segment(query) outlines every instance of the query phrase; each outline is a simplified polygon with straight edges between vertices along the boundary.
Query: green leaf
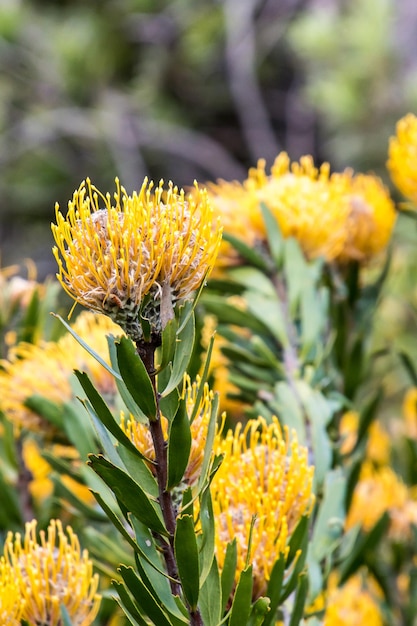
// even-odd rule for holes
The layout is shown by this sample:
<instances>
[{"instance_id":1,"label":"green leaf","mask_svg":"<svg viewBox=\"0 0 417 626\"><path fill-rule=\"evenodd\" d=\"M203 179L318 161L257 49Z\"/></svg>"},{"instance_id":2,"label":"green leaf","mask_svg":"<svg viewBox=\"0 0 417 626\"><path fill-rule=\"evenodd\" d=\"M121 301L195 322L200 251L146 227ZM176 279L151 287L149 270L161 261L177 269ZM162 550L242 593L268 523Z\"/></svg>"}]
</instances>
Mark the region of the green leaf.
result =
<instances>
[{"instance_id":1,"label":"green leaf","mask_svg":"<svg viewBox=\"0 0 417 626\"><path fill-rule=\"evenodd\" d=\"M217 393L214 396L212 403L211 412L207 429L206 440L204 451L204 455L198 484L198 488L201 489L207 480L207 477L212 459L213 444L216 430L218 406L219 404L219 397Z\"/></svg>"},{"instance_id":2,"label":"green leaf","mask_svg":"<svg viewBox=\"0 0 417 626\"><path fill-rule=\"evenodd\" d=\"M95 434L90 421L84 413L84 412L77 409L70 404L67 403L63 405L63 417L64 429L70 441L78 451L82 460L86 460L88 455L96 452L98 447L95 438Z\"/></svg>"},{"instance_id":3,"label":"green leaf","mask_svg":"<svg viewBox=\"0 0 417 626\"><path fill-rule=\"evenodd\" d=\"M411 382L414 387L417 387L417 373L414 361L407 353L403 351L398 351L398 355L401 361L409 376Z\"/></svg>"},{"instance_id":4,"label":"green leaf","mask_svg":"<svg viewBox=\"0 0 417 626\"><path fill-rule=\"evenodd\" d=\"M368 557L372 555L376 547L386 532L389 524L390 519L388 513L384 513L372 529L367 533L361 533L355 546L345 562L343 562L340 571L340 577L339 584L341 585L363 565L366 563Z\"/></svg>"},{"instance_id":5,"label":"green leaf","mask_svg":"<svg viewBox=\"0 0 417 626\"><path fill-rule=\"evenodd\" d=\"M204 366L203 371L201 375L198 387L196 398L190 418L190 426L194 420L197 416L204 393L204 388L209 376L210 364L213 348L215 336L214 334L210 339L206 354Z\"/></svg>"},{"instance_id":6,"label":"green leaf","mask_svg":"<svg viewBox=\"0 0 417 626\"><path fill-rule=\"evenodd\" d=\"M298 626L301 622L304 612L305 605L308 589L308 577L306 573L304 573L299 576L295 598L291 617L290 621L289 626Z\"/></svg>"},{"instance_id":7,"label":"green leaf","mask_svg":"<svg viewBox=\"0 0 417 626\"><path fill-rule=\"evenodd\" d=\"M106 521L106 516L100 511L88 505L82 500L56 476L52 476L52 480L55 485L55 496L63 499L71 505L87 520L92 520L102 522Z\"/></svg>"},{"instance_id":8,"label":"green leaf","mask_svg":"<svg viewBox=\"0 0 417 626\"><path fill-rule=\"evenodd\" d=\"M161 396L166 396L182 382L189 363L190 361L193 349L195 336L195 322L193 314L189 314L186 305L180 306L179 323L180 327L177 333L175 352L172 364L171 373L167 386L161 392ZM184 317L188 315L186 323Z\"/></svg>"},{"instance_id":9,"label":"green leaf","mask_svg":"<svg viewBox=\"0 0 417 626\"><path fill-rule=\"evenodd\" d=\"M283 258L284 248L284 240L277 221L267 205L263 202L260 202L260 207L265 226L269 249L272 257L275 262L277 270L281 267Z\"/></svg>"},{"instance_id":10,"label":"green leaf","mask_svg":"<svg viewBox=\"0 0 417 626\"><path fill-rule=\"evenodd\" d=\"M168 577L164 570L164 566L161 561L160 548L156 547L154 538L148 528L142 524L136 519L132 517L132 522L134 527L137 543L140 549L137 554L137 566L140 577L154 597L157 598L166 611L175 625L180 624L188 624L188 619L185 618L181 608L187 612L186 608L182 603L180 608L177 604L172 594Z\"/></svg>"},{"instance_id":11,"label":"green leaf","mask_svg":"<svg viewBox=\"0 0 417 626\"><path fill-rule=\"evenodd\" d=\"M285 317L282 306L276 294L269 296L265 296L261 294L247 290L246 296L248 311L267 327L269 331L277 341L279 345L286 346L289 344Z\"/></svg>"},{"instance_id":12,"label":"green leaf","mask_svg":"<svg viewBox=\"0 0 417 626\"><path fill-rule=\"evenodd\" d=\"M253 584L252 571L252 565L241 572L237 586L234 594L229 621L229 626L240 626L247 623L251 609Z\"/></svg>"},{"instance_id":13,"label":"green leaf","mask_svg":"<svg viewBox=\"0 0 417 626\"><path fill-rule=\"evenodd\" d=\"M192 611L196 611L199 594L199 564L197 543L193 517L190 515L181 515L177 520L174 539L174 548L178 571L185 597L186 597Z\"/></svg>"},{"instance_id":14,"label":"green leaf","mask_svg":"<svg viewBox=\"0 0 417 626\"><path fill-rule=\"evenodd\" d=\"M116 590L119 595L119 599L116 598L116 600L123 611L126 615L133 626L149 626L148 620L145 620L143 616L139 612L129 593L123 584L115 580L112 580L112 585Z\"/></svg>"},{"instance_id":15,"label":"green leaf","mask_svg":"<svg viewBox=\"0 0 417 626\"><path fill-rule=\"evenodd\" d=\"M99 363L111 374L116 378L120 378L120 374L110 367L107 362L90 347L73 329L68 323L64 321L62 317L55 313L51 313L51 315L58 319L65 327L67 330L84 349Z\"/></svg>"},{"instance_id":16,"label":"green leaf","mask_svg":"<svg viewBox=\"0 0 417 626\"><path fill-rule=\"evenodd\" d=\"M138 482L147 494L151 496L152 498L157 499L159 491L156 479L149 468L147 463L129 448L118 446L118 453L130 476L135 477L136 482ZM116 465L120 465L117 462Z\"/></svg>"},{"instance_id":17,"label":"green leaf","mask_svg":"<svg viewBox=\"0 0 417 626\"><path fill-rule=\"evenodd\" d=\"M375 419L377 410L380 404L383 395L379 387L375 392L373 396L360 413L357 437L357 440L353 451L352 452L357 450L361 443L364 437L367 433L372 422Z\"/></svg>"},{"instance_id":18,"label":"green leaf","mask_svg":"<svg viewBox=\"0 0 417 626\"><path fill-rule=\"evenodd\" d=\"M168 442L168 467L167 490L170 490L179 484L183 478L188 462L190 454L192 440L190 426L185 399L181 399L179 405L177 412L173 420L170 424Z\"/></svg>"},{"instance_id":19,"label":"green leaf","mask_svg":"<svg viewBox=\"0 0 417 626\"><path fill-rule=\"evenodd\" d=\"M203 621L204 626L218 626L221 619L222 610L221 603L221 588L219 571L216 559L214 556L209 573L204 582L200 590L199 603L199 607Z\"/></svg>"},{"instance_id":20,"label":"green leaf","mask_svg":"<svg viewBox=\"0 0 417 626\"><path fill-rule=\"evenodd\" d=\"M134 481L126 472L111 463L103 457L91 455L88 463L110 488L123 505L144 524L154 531L163 535L168 535L158 505L154 504L139 484Z\"/></svg>"},{"instance_id":21,"label":"green leaf","mask_svg":"<svg viewBox=\"0 0 417 626\"><path fill-rule=\"evenodd\" d=\"M73 626L68 612L66 608L62 603L60 606L60 610L62 621L62 626Z\"/></svg>"},{"instance_id":22,"label":"green leaf","mask_svg":"<svg viewBox=\"0 0 417 626\"><path fill-rule=\"evenodd\" d=\"M129 413L130 413L139 421L147 424L148 418L136 403L129 392L120 374L118 365L117 356L116 340L114 336L110 335L107 338L110 359L112 367L118 374L118 378L115 378L116 385L122 400Z\"/></svg>"},{"instance_id":23,"label":"green leaf","mask_svg":"<svg viewBox=\"0 0 417 626\"><path fill-rule=\"evenodd\" d=\"M284 554L281 554L278 560L274 563L268 584L266 596L270 599L269 607L270 611L266 616L264 620L264 626L268 626L276 621L276 610L280 604L280 600L282 593L282 586L284 578L284 574L286 563L286 559Z\"/></svg>"},{"instance_id":24,"label":"green leaf","mask_svg":"<svg viewBox=\"0 0 417 626\"><path fill-rule=\"evenodd\" d=\"M236 537L232 541L227 544L223 568L221 575L221 591L222 603L221 612L224 612L228 603L233 588L237 564L237 548Z\"/></svg>"},{"instance_id":25,"label":"green leaf","mask_svg":"<svg viewBox=\"0 0 417 626\"><path fill-rule=\"evenodd\" d=\"M294 531L291 536L289 544L289 549L286 566L291 564L299 550L304 548L308 541L309 516L303 516L298 523Z\"/></svg>"},{"instance_id":26,"label":"green leaf","mask_svg":"<svg viewBox=\"0 0 417 626\"><path fill-rule=\"evenodd\" d=\"M158 373L165 369L168 365L173 359L175 353L176 343L176 338L178 326L177 320L174 318L169 320L162 332L162 339L161 354L160 363L158 369Z\"/></svg>"},{"instance_id":27,"label":"green leaf","mask_svg":"<svg viewBox=\"0 0 417 626\"><path fill-rule=\"evenodd\" d=\"M80 372L76 370L75 373L94 410L97 417L114 437L125 447L135 454L142 458L144 458L117 423L102 397L97 391L85 372ZM88 405L83 401L84 406L89 410Z\"/></svg>"},{"instance_id":28,"label":"green leaf","mask_svg":"<svg viewBox=\"0 0 417 626\"><path fill-rule=\"evenodd\" d=\"M131 567L126 567L122 565L119 570L127 587L137 603L140 609L142 609L146 615L150 617L153 622L159 626L173 626L172 622L162 608L158 598L155 598L140 578L139 578Z\"/></svg>"},{"instance_id":29,"label":"green leaf","mask_svg":"<svg viewBox=\"0 0 417 626\"><path fill-rule=\"evenodd\" d=\"M232 245L236 249L240 256L246 260L248 264L258 268L264 271L268 271L268 264L265 258L253 248L248 246L241 240L229 233L223 231L223 239Z\"/></svg>"},{"instance_id":30,"label":"green leaf","mask_svg":"<svg viewBox=\"0 0 417 626\"><path fill-rule=\"evenodd\" d=\"M156 402L154 390L151 380L143 362L138 354L134 345L131 340L122 336L116 344L117 358L119 370L123 380L129 392L136 403L149 419L155 419L156 415Z\"/></svg>"},{"instance_id":31,"label":"green leaf","mask_svg":"<svg viewBox=\"0 0 417 626\"><path fill-rule=\"evenodd\" d=\"M259 597L253 605L251 611L248 622L248 626L260 626L264 624L264 619L270 610L270 599L267 597Z\"/></svg>"},{"instance_id":32,"label":"green leaf","mask_svg":"<svg viewBox=\"0 0 417 626\"><path fill-rule=\"evenodd\" d=\"M339 544L343 533L345 513L344 506L346 490L346 478L341 468L330 471L326 474L324 485L324 495L319 507L317 516L315 520L311 546L312 555L316 561L320 561L330 555Z\"/></svg>"},{"instance_id":33,"label":"green leaf","mask_svg":"<svg viewBox=\"0 0 417 626\"><path fill-rule=\"evenodd\" d=\"M56 403L38 394L35 394L25 399L24 406L25 406L45 419L51 424L61 430L63 430L64 425L63 420L63 409L62 405Z\"/></svg>"},{"instance_id":34,"label":"green leaf","mask_svg":"<svg viewBox=\"0 0 417 626\"><path fill-rule=\"evenodd\" d=\"M208 486L203 491L200 497L200 509L201 533L198 537L199 555L200 561L200 586L204 582L206 577L209 573L213 560L215 548L215 521L210 490Z\"/></svg>"},{"instance_id":35,"label":"green leaf","mask_svg":"<svg viewBox=\"0 0 417 626\"><path fill-rule=\"evenodd\" d=\"M220 323L227 324L232 324L240 327L247 328L261 335L269 334L269 330L267 326L253 314L247 310L243 311L230 304L225 301L224 296L220 296L209 293L204 295L204 306L209 312L216 316Z\"/></svg>"},{"instance_id":36,"label":"green leaf","mask_svg":"<svg viewBox=\"0 0 417 626\"><path fill-rule=\"evenodd\" d=\"M109 520L110 520L121 535L133 548L135 551L139 551L140 548L136 542L131 536L126 527L126 523L122 521L116 513L114 509L108 504L102 494L93 490L93 494L97 501L104 511ZM116 504L115 502L113 506Z\"/></svg>"}]
</instances>

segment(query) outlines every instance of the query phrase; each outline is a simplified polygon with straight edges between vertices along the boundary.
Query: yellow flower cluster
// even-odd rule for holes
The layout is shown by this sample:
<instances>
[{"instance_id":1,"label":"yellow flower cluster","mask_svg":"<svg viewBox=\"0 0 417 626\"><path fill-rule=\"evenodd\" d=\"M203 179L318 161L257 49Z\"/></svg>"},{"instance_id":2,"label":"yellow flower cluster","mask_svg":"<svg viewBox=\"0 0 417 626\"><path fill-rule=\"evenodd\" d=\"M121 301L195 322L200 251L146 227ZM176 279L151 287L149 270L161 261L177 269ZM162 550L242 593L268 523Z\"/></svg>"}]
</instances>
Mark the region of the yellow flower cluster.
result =
<instances>
[{"instance_id":1,"label":"yellow flower cluster","mask_svg":"<svg viewBox=\"0 0 417 626\"><path fill-rule=\"evenodd\" d=\"M410 113L398 121L396 127L396 135L390 138L387 167L394 183L404 196L408 198L415 204L417 204L417 117Z\"/></svg>"},{"instance_id":2,"label":"yellow flower cluster","mask_svg":"<svg viewBox=\"0 0 417 626\"><path fill-rule=\"evenodd\" d=\"M295 431L291 433L291 441L287 428L283 433L276 418L269 424L262 417L255 420L250 420L244 428L239 422L234 431L229 431L224 439L220 432L215 440L214 453L224 455L224 459L212 482L212 493L214 513L216 520L216 548L219 567L223 568L226 546L233 538L237 538L237 551L238 555L237 574L244 569L248 551L251 525L255 516L252 534L250 561L253 565L254 583L254 597L264 593L274 564L281 554L287 554L288 548L287 541L302 516L310 514L313 501L312 490L313 468L308 466L306 449L299 446Z\"/></svg>"},{"instance_id":3,"label":"yellow flower cluster","mask_svg":"<svg viewBox=\"0 0 417 626\"><path fill-rule=\"evenodd\" d=\"M212 407L213 393L209 388L207 384L205 384L200 402L196 412L196 416L190 426L192 440L189 458L183 480L190 486L195 485L199 479L201 467L203 462L206 438ZM121 416L121 426L124 431L132 442L142 454L152 461L155 459L155 452L150 431L147 425L136 421L132 416L126 421L123 414ZM190 418L194 412L197 400L197 395L199 391L199 381L191 383L190 377L186 376L185 381L183 395L186 401L186 407L187 413ZM162 416L162 427L165 437L167 437L168 429L168 420Z\"/></svg>"},{"instance_id":4,"label":"yellow flower cluster","mask_svg":"<svg viewBox=\"0 0 417 626\"><path fill-rule=\"evenodd\" d=\"M371 175L355 175L348 169L341 173L330 174L329 164L325 163L320 168L316 168L310 155L302 157L299 163L291 163L287 154L283 151L277 157L268 176L265 171L265 162L260 160L256 168L251 169L247 179L242 183L220 181L209 186L210 197L222 219L225 231L239 237L249 245L262 248L266 239L266 231L260 208L262 202L268 207L276 219L284 237L295 237L308 258L324 257L329 262L345 263L354 260L364 262L381 251L388 243L396 219L395 207L380 179ZM220 250L219 264L226 266L239 262L237 253L225 241Z\"/></svg>"},{"instance_id":5,"label":"yellow flower cluster","mask_svg":"<svg viewBox=\"0 0 417 626\"><path fill-rule=\"evenodd\" d=\"M81 551L78 539L71 527L67 527L65 532L59 520L51 520L46 533L40 530L40 542L37 538L36 531L37 522L27 522L23 542L20 533L8 533L4 548L3 568L9 568L13 575L12 579L6 579L6 587L9 591L11 603L16 587L21 598L22 606L17 612L13 605L8 616L12 618L0 623L14 625L20 616L31 626L62 626L61 606L65 606L73 626L89 626L97 615L101 599L98 593L98 574L93 574L91 561L86 550Z\"/></svg>"},{"instance_id":6,"label":"yellow flower cluster","mask_svg":"<svg viewBox=\"0 0 417 626\"><path fill-rule=\"evenodd\" d=\"M380 423L379 421L374 421L371 425L368 432L368 438L366 450L366 458L379 465L385 465L389 463L391 450L391 439L389 434ZM355 411L347 411L341 417L339 431L341 441L340 453L344 454L349 454L353 449L356 444L359 424L359 414Z\"/></svg>"},{"instance_id":7,"label":"yellow flower cluster","mask_svg":"<svg viewBox=\"0 0 417 626\"><path fill-rule=\"evenodd\" d=\"M410 536L411 524L417 524L417 501L412 498L409 490L396 473L388 466L375 468L370 461L366 461L362 466L360 478L355 488L351 504L345 524L347 530L359 523L366 531L370 530L385 512L389 513L391 521L390 536L402 540Z\"/></svg>"},{"instance_id":8,"label":"yellow flower cluster","mask_svg":"<svg viewBox=\"0 0 417 626\"><path fill-rule=\"evenodd\" d=\"M17 427L39 432L51 432L51 425L24 404L32 395L40 395L51 401L61 405L72 398L70 379L73 369L80 369L88 372L97 387L106 398L114 397L116 390L114 379L107 370L94 359L68 332L56 342L43 342L37 345L22 343L11 349L7 360L1 361L2 369L0 373L0 408ZM92 347L104 359L108 353L106 335L120 333L120 328L106 317L83 311L78 317L73 326L74 331Z\"/></svg>"},{"instance_id":9,"label":"yellow flower cluster","mask_svg":"<svg viewBox=\"0 0 417 626\"><path fill-rule=\"evenodd\" d=\"M327 606L324 618L323 626L350 626L362 624L368 626L383 626L383 620L381 612L375 599L371 591L364 587L362 579L360 575L355 575L348 580L343 586L334 588L329 590Z\"/></svg>"},{"instance_id":10,"label":"yellow flower cluster","mask_svg":"<svg viewBox=\"0 0 417 626\"><path fill-rule=\"evenodd\" d=\"M28 486L29 491L35 503L40 504L46 499L52 495L53 491L52 468L49 464L42 456L38 443L32 438L27 437L23 439L22 456L26 468L30 471L32 478ZM95 504L96 500L87 486L80 483L69 475L64 474L60 476L60 480L77 498L90 505ZM74 447L55 444L51 446L51 451L57 458L68 460L71 464L71 468L76 472L81 463L77 450Z\"/></svg>"},{"instance_id":11,"label":"yellow flower cluster","mask_svg":"<svg viewBox=\"0 0 417 626\"><path fill-rule=\"evenodd\" d=\"M200 190L196 184L194 197L187 196L170 182L166 191L162 180L156 188L146 178L140 191L130 196L116 179L116 191L112 199L110 194L104 195L88 180L82 183L69 203L66 217L56 208L56 224L51 225L56 244L53 251L59 267L58 279L71 297L88 308L108 315L115 321L135 340L139 340L142 334L139 317L144 298L150 294L153 305L165 297L173 304L176 300L186 298L199 287L213 266L221 240L221 230L217 222L213 222L213 212L205 190Z\"/></svg>"}]
</instances>

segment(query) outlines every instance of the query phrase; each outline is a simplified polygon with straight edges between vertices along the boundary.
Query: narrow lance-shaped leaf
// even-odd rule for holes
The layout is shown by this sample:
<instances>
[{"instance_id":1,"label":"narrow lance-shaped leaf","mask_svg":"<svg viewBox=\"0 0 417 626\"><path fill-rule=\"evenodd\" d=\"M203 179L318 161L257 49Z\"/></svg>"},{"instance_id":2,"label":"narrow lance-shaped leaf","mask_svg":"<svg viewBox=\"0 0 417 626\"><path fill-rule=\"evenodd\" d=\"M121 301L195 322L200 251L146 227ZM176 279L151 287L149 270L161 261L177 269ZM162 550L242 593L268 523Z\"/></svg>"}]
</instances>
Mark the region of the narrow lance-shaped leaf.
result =
<instances>
[{"instance_id":1,"label":"narrow lance-shaped leaf","mask_svg":"<svg viewBox=\"0 0 417 626\"><path fill-rule=\"evenodd\" d=\"M160 510L157 509L158 505L154 504L139 484L134 481L128 474L102 457L92 455L89 460L89 464L111 489L117 498L128 510L153 531L164 535L168 535L167 531L164 524Z\"/></svg>"},{"instance_id":2,"label":"narrow lance-shaped leaf","mask_svg":"<svg viewBox=\"0 0 417 626\"><path fill-rule=\"evenodd\" d=\"M88 398L97 416L110 433L125 447L142 458L144 458L117 423L114 418L107 405L90 380L88 376L85 372L80 372L76 370L75 374ZM87 410L89 410L87 404L86 406Z\"/></svg>"},{"instance_id":3,"label":"narrow lance-shaped leaf","mask_svg":"<svg viewBox=\"0 0 417 626\"><path fill-rule=\"evenodd\" d=\"M192 515L182 515L177 520L174 541L174 546L179 575L184 593L192 611L195 611L198 601L200 584L199 581L199 568L198 551L194 523Z\"/></svg>"},{"instance_id":4,"label":"narrow lance-shaped leaf","mask_svg":"<svg viewBox=\"0 0 417 626\"><path fill-rule=\"evenodd\" d=\"M226 551L221 578L222 604L222 613L224 612L230 597L233 588L237 563L237 543L235 537L231 542L227 544Z\"/></svg>"},{"instance_id":5,"label":"narrow lance-shaped leaf","mask_svg":"<svg viewBox=\"0 0 417 626\"><path fill-rule=\"evenodd\" d=\"M146 615L150 617L154 624L158 624L158 626L174 626L166 614L157 598L155 598L143 582L136 574L133 568L121 565L120 572L127 587L138 605L139 609L143 611Z\"/></svg>"},{"instance_id":6,"label":"narrow lance-shaped leaf","mask_svg":"<svg viewBox=\"0 0 417 626\"><path fill-rule=\"evenodd\" d=\"M179 323L180 327L177 333L175 351L172 364L171 376L165 389L161 392L162 396L166 396L180 384L183 380L184 374L186 371L191 357L194 344L195 332L195 325L194 314L189 315L185 324L182 317L187 315L187 308L184 304L179 319Z\"/></svg>"},{"instance_id":7,"label":"narrow lance-shaped leaf","mask_svg":"<svg viewBox=\"0 0 417 626\"><path fill-rule=\"evenodd\" d=\"M134 345L130 339L123 337L116 343L117 357L119 370L125 384L129 392L136 403L149 419L155 419L156 413L156 402L154 390L151 380L143 362L137 353Z\"/></svg>"},{"instance_id":8,"label":"narrow lance-shaped leaf","mask_svg":"<svg viewBox=\"0 0 417 626\"><path fill-rule=\"evenodd\" d=\"M231 611L229 622L229 626L242 626L242 624L246 624L250 614L253 588L252 565L242 571L234 594Z\"/></svg>"},{"instance_id":9,"label":"narrow lance-shaped leaf","mask_svg":"<svg viewBox=\"0 0 417 626\"><path fill-rule=\"evenodd\" d=\"M191 436L190 426L185 399L181 399L179 405L176 415L170 425L168 441L168 470L167 489L169 490L178 485L181 481L184 475L189 459L192 439Z\"/></svg>"},{"instance_id":10,"label":"narrow lance-shaped leaf","mask_svg":"<svg viewBox=\"0 0 417 626\"><path fill-rule=\"evenodd\" d=\"M99 363L111 374L116 378L120 378L120 374L110 367L107 362L87 344L73 329L64 319L57 314L50 313L55 317L64 325L67 330L86 351Z\"/></svg>"}]
</instances>

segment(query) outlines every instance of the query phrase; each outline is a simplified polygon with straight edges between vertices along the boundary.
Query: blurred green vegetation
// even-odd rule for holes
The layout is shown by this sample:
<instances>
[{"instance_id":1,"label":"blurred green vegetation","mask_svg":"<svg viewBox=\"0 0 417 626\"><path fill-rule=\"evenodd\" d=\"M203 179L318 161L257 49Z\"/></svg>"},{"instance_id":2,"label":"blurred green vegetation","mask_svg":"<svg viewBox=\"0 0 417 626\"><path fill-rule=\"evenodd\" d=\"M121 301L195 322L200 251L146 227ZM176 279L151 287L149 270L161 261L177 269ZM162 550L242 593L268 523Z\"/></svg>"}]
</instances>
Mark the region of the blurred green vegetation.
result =
<instances>
[{"instance_id":1,"label":"blurred green vegetation","mask_svg":"<svg viewBox=\"0 0 417 626\"><path fill-rule=\"evenodd\" d=\"M200 0L190 3L185 0L71 0L3 0L0 6L0 221L0 245L2 266L32 255L42 276L52 271L49 224L56 199L64 207L81 180L89 175L99 187L109 188L116 173L129 190L139 185L144 177L172 179L181 186L204 180L243 178L248 167L264 156L270 164L281 148L287 150L293 160L309 152L319 161L328 159L336 169L346 166L383 173L387 142L398 117L417 108L415 31L417 14L413 1L378 0L276 1Z\"/></svg>"}]
</instances>

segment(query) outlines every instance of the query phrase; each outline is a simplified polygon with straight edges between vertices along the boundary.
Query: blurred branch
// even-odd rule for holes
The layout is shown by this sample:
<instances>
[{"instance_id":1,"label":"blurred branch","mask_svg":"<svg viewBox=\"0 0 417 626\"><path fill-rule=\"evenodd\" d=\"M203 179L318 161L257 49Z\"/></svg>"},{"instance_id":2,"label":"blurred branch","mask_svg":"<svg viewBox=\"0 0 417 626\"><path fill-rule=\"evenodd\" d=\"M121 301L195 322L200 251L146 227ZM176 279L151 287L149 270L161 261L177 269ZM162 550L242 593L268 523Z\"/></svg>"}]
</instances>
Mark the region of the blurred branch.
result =
<instances>
[{"instance_id":1,"label":"blurred branch","mask_svg":"<svg viewBox=\"0 0 417 626\"><path fill-rule=\"evenodd\" d=\"M258 158L262 157L271 162L279 152L279 146L274 135L274 131L269 119L269 115L264 103L257 79L255 31L254 27L253 16L256 6L256 0L248 0L244 4L238 0L224 0L223 4L224 10L226 38L226 61L229 74L231 93L235 103L236 111L241 123L243 133L252 159L256 162Z\"/></svg>"},{"instance_id":2,"label":"blurred branch","mask_svg":"<svg viewBox=\"0 0 417 626\"><path fill-rule=\"evenodd\" d=\"M140 172L144 166L140 154L140 148L150 148L198 165L206 174L207 178L243 179L246 173L244 168L219 144L202 133L163 122L149 119L132 111L120 110L119 103L116 108L112 102L113 111L109 109L84 111L75 107L65 107L40 113L26 118L7 131L7 140L1 143L8 148L0 148L0 164L4 166L37 147L57 140L63 137L68 136L83 140L96 141L104 140L111 149L114 158L118 159L123 151L124 172L137 183L137 178L134 173L136 166ZM127 168L127 162L134 155L136 164ZM119 160L117 166L119 170Z\"/></svg>"}]
</instances>

